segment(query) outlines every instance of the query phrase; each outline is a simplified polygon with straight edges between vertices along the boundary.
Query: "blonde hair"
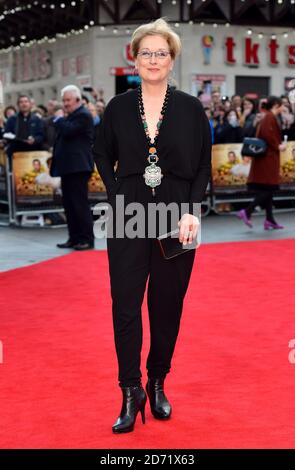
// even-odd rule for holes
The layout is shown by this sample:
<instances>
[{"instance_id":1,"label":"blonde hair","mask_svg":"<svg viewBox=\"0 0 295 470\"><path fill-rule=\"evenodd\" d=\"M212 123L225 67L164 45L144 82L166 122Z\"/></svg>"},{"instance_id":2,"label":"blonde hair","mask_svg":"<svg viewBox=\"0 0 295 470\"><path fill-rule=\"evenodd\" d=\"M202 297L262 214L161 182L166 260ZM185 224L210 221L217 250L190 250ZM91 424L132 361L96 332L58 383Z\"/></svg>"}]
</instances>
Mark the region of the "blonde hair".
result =
<instances>
[{"instance_id":1,"label":"blonde hair","mask_svg":"<svg viewBox=\"0 0 295 470\"><path fill-rule=\"evenodd\" d=\"M180 38L177 33L175 33L167 22L164 18L160 18L152 22L139 26L133 33L131 41L131 51L134 58L137 56L141 40L146 36L151 35L159 35L163 37L168 43L172 59L174 59L180 53L181 49L181 43Z\"/></svg>"}]
</instances>

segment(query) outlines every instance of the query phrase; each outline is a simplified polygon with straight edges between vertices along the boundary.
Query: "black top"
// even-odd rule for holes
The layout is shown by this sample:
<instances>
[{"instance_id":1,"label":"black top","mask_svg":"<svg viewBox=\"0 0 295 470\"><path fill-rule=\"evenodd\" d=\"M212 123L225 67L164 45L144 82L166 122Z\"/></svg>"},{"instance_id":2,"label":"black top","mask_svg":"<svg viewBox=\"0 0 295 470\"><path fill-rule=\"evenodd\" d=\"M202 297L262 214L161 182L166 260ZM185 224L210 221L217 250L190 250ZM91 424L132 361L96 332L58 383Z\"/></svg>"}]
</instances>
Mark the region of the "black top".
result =
<instances>
[{"instance_id":1,"label":"black top","mask_svg":"<svg viewBox=\"0 0 295 470\"><path fill-rule=\"evenodd\" d=\"M214 139L214 143L216 144L237 143L241 143L243 139L243 130L240 126L234 127L229 124L229 122L224 122L224 123L225 124L219 125L215 128Z\"/></svg>"},{"instance_id":2,"label":"black top","mask_svg":"<svg viewBox=\"0 0 295 470\"><path fill-rule=\"evenodd\" d=\"M94 166L92 149L93 139L93 119L89 111L82 105L65 118L59 118L54 124L56 131L56 138L53 150L53 158L50 172L51 176L63 176L69 174L80 172L92 172Z\"/></svg>"},{"instance_id":3,"label":"black top","mask_svg":"<svg viewBox=\"0 0 295 470\"><path fill-rule=\"evenodd\" d=\"M18 127L16 137L19 139L24 140L28 139L28 138L30 134L30 129L29 124L30 114L26 116L25 116L20 112L19 111L18 120Z\"/></svg>"},{"instance_id":4,"label":"black top","mask_svg":"<svg viewBox=\"0 0 295 470\"><path fill-rule=\"evenodd\" d=\"M201 103L197 98L178 90L171 89L170 95L162 125L158 136L157 153L159 160L157 164L161 169L163 174L169 173L177 177L191 181L190 202L202 202L211 173L211 134L209 122ZM137 174L143 175L145 168L148 164L148 144L141 120L138 103L138 91L135 89L113 97L106 107L101 124L95 138L94 149L94 159L108 193L110 193L116 182L116 177L122 177ZM118 159L118 166L115 175L114 166Z\"/></svg>"}]
</instances>

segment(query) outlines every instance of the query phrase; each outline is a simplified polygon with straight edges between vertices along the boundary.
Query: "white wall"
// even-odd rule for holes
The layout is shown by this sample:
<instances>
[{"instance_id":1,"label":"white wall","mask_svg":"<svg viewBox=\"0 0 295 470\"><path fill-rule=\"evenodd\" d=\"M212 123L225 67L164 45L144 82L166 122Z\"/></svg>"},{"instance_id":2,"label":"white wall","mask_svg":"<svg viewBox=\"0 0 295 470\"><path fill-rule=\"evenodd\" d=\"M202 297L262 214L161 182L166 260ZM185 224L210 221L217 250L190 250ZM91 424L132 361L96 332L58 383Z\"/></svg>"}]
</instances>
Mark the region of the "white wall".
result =
<instances>
[{"instance_id":1,"label":"white wall","mask_svg":"<svg viewBox=\"0 0 295 470\"><path fill-rule=\"evenodd\" d=\"M61 67L62 59L76 57L80 55L89 56L89 69L86 73L91 77L93 75L92 66L92 58L93 54L92 47L92 31L88 31L80 35L58 40L54 43L47 43L37 46L51 52L52 56L52 75L50 78L43 80L30 81L21 83L11 83L12 69L12 53L0 54L0 72L4 73L7 78L7 82L4 86L4 90L5 106L10 101L15 104L18 93L27 93L33 96L37 104L46 103L48 99L55 98L60 99L60 91L62 87L70 83L76 83L82 77L72 74L67 77L63 77L61 73Z\"/></svg>"},{"instance_id":2,"label":"white wall","mask_svg":"<svg viewBox=\"0 0 295 470\"><path fill-rule=\"evenodd\" d=\"M199 25L186 25L185 27L181 27L183 44L181 84L183 90L189 91L190 85L190 74L195 73L222 74L226 75L227 87L227 94L231 95L235 93L235 76L271 76L271 94L278 95L284 93L284 77L295 76L295 72L294 68L286 66L286 45L295 45L295 34L292 32L287 39L282 37L283 29L279 28L252 28L257 32L261 31L269 35L273 33L280 34L278 41L280 47L277 55L280 62L279 66L270 66L268 63L268 54L266 45L270 38L258 39L256 33L253 37L254 42L260 42L259 54L260 66L257 68L248 67L243 65L244 51L244 38L247 37L247 27L236 26L226 28L225 26L214 28L209 25L202 27ZM204 65L201 44L201 37L206 34L213 35L215 42L212 52L211 65ZM233 36L236 44L235 51L236 65L225 65L225 52L224 43L227 36Z\"/></svg>"}]
</instances>

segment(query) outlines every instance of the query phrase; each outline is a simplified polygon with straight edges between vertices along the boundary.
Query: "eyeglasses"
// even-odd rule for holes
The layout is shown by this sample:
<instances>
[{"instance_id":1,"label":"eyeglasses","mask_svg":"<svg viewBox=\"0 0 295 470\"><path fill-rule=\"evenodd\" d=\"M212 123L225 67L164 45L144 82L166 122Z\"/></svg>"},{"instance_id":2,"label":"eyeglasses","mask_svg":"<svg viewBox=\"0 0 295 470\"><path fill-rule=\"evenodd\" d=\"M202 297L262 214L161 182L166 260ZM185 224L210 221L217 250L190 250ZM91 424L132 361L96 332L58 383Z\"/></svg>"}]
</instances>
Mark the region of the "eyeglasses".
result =
<instances>
[{"instance_id":1,"label":"eyeglasses","mask_svg":"<svg viewBox=\"0 0 295 470\"><path fill-rule=\"evenodd\" d=\"M153 55L155 55L155 57L161 60L163 60L168 57L169 54L170 56L170 52L168 51L160 50L152 52L147 50L145 50L138 53L139 58L140 57L144 60L148 60L152 58Z\"/></svg>"}]
</instances>

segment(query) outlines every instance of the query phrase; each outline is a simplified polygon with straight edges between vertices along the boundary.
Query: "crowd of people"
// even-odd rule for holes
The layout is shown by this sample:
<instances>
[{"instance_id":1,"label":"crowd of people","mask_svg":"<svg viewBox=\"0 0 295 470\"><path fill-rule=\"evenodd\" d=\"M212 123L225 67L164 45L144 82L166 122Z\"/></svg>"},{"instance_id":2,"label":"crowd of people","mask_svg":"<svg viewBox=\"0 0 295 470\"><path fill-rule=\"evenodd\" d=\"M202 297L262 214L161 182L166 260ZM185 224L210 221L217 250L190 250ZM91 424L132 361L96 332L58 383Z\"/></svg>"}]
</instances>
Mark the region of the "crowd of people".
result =
<instances>
[{"instance_id":1,"label":"crowd of people","mask_svg":"<svg viewBox=\"0 0 295 470\"><path fill-rule=\"evenodd\" d=\"M73 84L63 88L61 95L62 103L51 99L46 106L42 105L36 106L33 99L24 94L19 96L17 102L17 108L11 105L7 106L4 111L4 116L0 124L0 139L8 157L8 165L12 168L12 157L15 152L38 151L49 151L53 156L46 161L49 170L49 174L40 171L40 159L33 159L33 172L36 176L35 180L38 184L50 181L50 185L58 179L61 188L62 198L66 219L60 214L46 214L46 224L58 224L67 222L69 234L69 240L65 243L57 244L59 248L73 248L79 250L94 248L93 222L88 200L88 182L94 170L94 161L92 148L105 108L103 94L90 89L91 98L81 94L80 89Z\"/></svg>"},{"instance_id":2,"label":"crowd of people","mask_svg":"<svg viewBox=\"0 0 295 470\"><path fill-rule=\"evenodd\" d=\"M53 153L53 162L57 160L54 154L60 154L57 164L64 166L55 174L51 167L51 176L62 176L63 198L64 204L74 185L77 189L77 181L72 181L67 185L68 179L67 174L87 173L81 186L81 198L74 202L68 201L71 207L66 210L68 220L83 199L86 208L87 190L87 181L93 169L93 159L90 155L93 142L105 109L105 103L102 89L98 92L91 87L88 91L90 96L82 95L77 87L69 85L67 92L72 100L67 110L67 97L62 96L62 103L55 100L49 100L46 106L42 105L36 105L33 99L26 95L20 95L17 102L17 108L9 104L4 111L4 118L0 119L0 136L11 164L13 153L17 151L46 150ZM270 142L274 132L269 132L268 125L262 126L262 122L271 123L277 134L277 141L275 145L276 158L271 157L267 167L264 160L251 166L251 175L247 178L248 189L260 194L245 212L240 212L240 217L248 226L252 226L250 217L256 205L267 206L267 220L275 224L272 212L272 199L274 191L279 188L279 171L277 167L279 163L279 151L285 151L287 140L295 141L295 106L286 95L279 97L265 97L255 100L248 96L233 95L231 98L222 96L218 91L214 91L209 101L202 91L198 96L203 105L210 124L213 144L227 144L242 143L244 138L259 136ZM65 159L70 145L68 137L71 133L80 139L78 144L84 149L78 159L74 170L71 166L74 160L72 155ZM77 129L85 124L83 120L88 115L87 125L79 137L75 131L73 119L77 118ZM232 210L230 204L225 203L217 210L224 211ZM259 179L255 173L254 181L250 182L255 166L259 166ZM69 241L59 247L66 247L70 244L76 243L72 239L78 237L70 235ZM75 218L73 231L77 229L76 219L81 219L81 214ZM86 245L93 246L93 240L88 238ZM275 177L268 179L271 171L275 173ZM75 147L71 152L75 154L79 149ZM90 216L87 224L90 228ZM271 170L274 160L275 168ZM85 165L79 165L84 160ZM255 182L256 186L252 187Z\"/></svg>"},{"instance_id":3,"label":"crowd of people","mask_svg":"<svg viewBox=\"0 0 295 470\"><path fill-rule=\"evenodd\" d=\"M216 144L237 143L242 143L245 137L254 137L257 131L257 127L265 114L267 98L254 99L247 96L234 95L230 98L221 95L219 91L213 91L210 101L203 99L204 92L199 92L198 98L202 102L210 123L212 135L212 143ZM39 150L47 150L52 151L55 139L55 129L53 123L55 116L60 113L63 108L62 103L52 99L48 101L47 105L41 104L36 105L34 99L22 94L18 99L17 106L9 105L4 109L4 117L0 121L0 140L5 135L18 133L17 140L11 147L14 151ZM295 106L290 101L287 95L281 95L282 106L277 118L281 130L282 140L295 140ZM90 96L82 95L82 104L89 110L93 118L94 126L98 126L103 115L106 104L102 93L92 89ZM30 116L25 127L22 119L21 126L17 125L17 116L21 117Z\"/></svg>"},{"instance_id":4,"label":"crowd of people","mask_svg":"<svg viewBox=\"0 0 295 470\"><path fill-rule=\"evenodd\" d=\"M242 143L245 137L255 137L258 125L261 121L265 114L268 97L263 97L259 99L254 99L247 96L233 95L231 98L223 96L217 91L212 93L210 102L203 98L204 93L200 92L198 97L202 102L206 111L210 124L212 133L212 141L214 144L237 143ZM294 104L290 103L289 97L285 94L280 97L282 106L278 115L278 122L281 130L282 140L286 140L285 135L289 141L295 140L295 109Z\"/></svg>"},{"instance_id":5,"label":"crowd of people","mask_svg":"<svg viewBox=\"0 0 295 470\"><path fill-rule=\"evenodd\" d=\"M49 100L46 105L42 104L36 105L35 100L27 95L21 94L18 98L16 106L10 104L6 106L3 113L3 117L0 116L0 138L4 141L9 156L16 151L21 151L44 150L52 151L56 137L56 130L53 122L56 116L62 113L64 116L63 104L57 100L53 99ZM90 96L82 95L82 103L89 111L93 118L94 129L99 125L106 105L102 90L98 91L92 89Z\"/></svg>"}]
</instances>

